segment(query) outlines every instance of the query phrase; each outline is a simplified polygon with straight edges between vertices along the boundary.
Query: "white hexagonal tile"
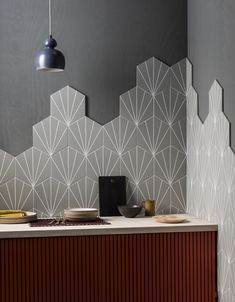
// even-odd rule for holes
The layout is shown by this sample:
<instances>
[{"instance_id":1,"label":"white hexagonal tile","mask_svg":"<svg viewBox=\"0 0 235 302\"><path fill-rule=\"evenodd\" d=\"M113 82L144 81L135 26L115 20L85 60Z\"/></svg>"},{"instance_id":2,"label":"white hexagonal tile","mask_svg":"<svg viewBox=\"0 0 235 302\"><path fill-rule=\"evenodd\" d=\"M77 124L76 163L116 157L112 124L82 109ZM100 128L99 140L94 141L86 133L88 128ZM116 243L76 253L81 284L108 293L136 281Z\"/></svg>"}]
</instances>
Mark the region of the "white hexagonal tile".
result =
<instances>
[{"instance_id":1,"label":"white hexagonal tile","mask_svg":"<svg viewBox=\"0 0 235 302\"><path fill-rule=\"evenodd\" d=\"M81 179L77 182L72 185L69 190L69 206L72 207L89 207L87 208L94 207L99 207L98 202L99 204L98 183L98 182L93 180L88 177L86 177Z\"/></svg>"},{"instance_id":2,"label":"white hexagonal tile","mask_svg":"<svg viewBox=\"0 0 235 302\"><path fill-rule=\"evenodd\" d=\"M156 199L156 210L155 208L156 214L167 214L171 213L171 201L170 188L168 185L166 188L165 186L165 191L161 191L161 196L160 194L159 199Z\"/></svg>"},{"instance_id":3,"label":"white hexagonal tile","mask_svg":"<svg viewBox=\"0 0 235 302\"><path fill-rule=\"evenodd\" d=\"M140 194L139 193L138 186L133 182L129 179L127 181L126 190L127 204L131 204L129 205L136 204L141 204L142 199Z\"/></svg>"},{"instance_id":4,"label":"white hexagonal tile","mask_svg":"<svg viewBox=\"0 0 235 302\"><path fill-rule=\"evenodd\" d=\"M208 154L207 149L203 148L201 148L199 153L198 160L198 166L197 177L201 183L205 184L206 178L207 180L208 174L209 165L211 158L211 153Z\"/></svg>"},{"instance_id":5,"label":"white hexagonal tile","mask_svg":"<svg viewBox=\"0 0 235 302\"><path fill-rule=\"evenodd\" d=\"M100 148L103 144L103 129L101 125L90 119L88 117L84 117L75 123L73 123L69 129L69 146L76 150L85 156L85 157L90 153Z\"/></svg>"},{"instance_id":6,"label":"white hexagonal tile","mask_svg":"<svg viewBox=\"0 0 235 302\"><path fill-rule=\"evenodd\" d=\"M199 151L199 150L204 142L205 131L204 130L204 126L198 116L194 116L196 117L193 119L192 131L191 132L192 138L187 140L187 142L191 141L192 142L192 146L195 150Z\"/></svg>"},{"instance_id":7,"label":"white hexagonal tile","mask_svg":"<svg viewBox=\"0 0 235 302\"><path fill-rule=\"evenodd\" d=\"M63 215L63 210L68 207L68 193L67 186L60 182L54 179L50 178L49 178L44 181L36 186L34 192L34 207L39 217L54 217Z\"/></svg>"},{"instance_id":8,"label":"white hexagonal tile","mask_svg":"<svg viewBox=\"0 0 235 302\"><path fill-rule=\"evenodd\" d=\"M171 170L170 159L170 155L171 149L172 148L168 147L167 148L157 154L156 155L154 158L154 175L165 181L165 183L169 184L169 182L172 182L171 177L171 173L170 168Z\"/></svg>"},{"instance_id":9,"label":"white hexagonal tile","mask_svg":"<svg viewBox=\"0 0 235 302\"><path fill-rule=\"evenodd\" d=\"M0 207L3 208L28 210L29 211L33 209L33 204L32 187L27 184L24 182L16 178L13 178L4 184L0 186Z\"/></svg>"},{"instance_id":10,"label":"white hexagonal tile","mask_svg":"<svg viewBox=\"0 0 235 302\"><path fill-rule=\"evenodd\" d=\"M99 175L100 176L104 176L105 165L105 161L104 157L103 148L101 147L88 155L86 161L86 176L96 181L97 183Z\"/></svg>"},{"instance_id":11,"label":"white hexagonal tile","mask_svg":"<svg viewBox=\"0 0 235 302\"><path fill-rule=\"evenodd\" d=\"M223 252L218 255L218 285L221 296L221 300L219 301L224 301L228 302L232 300L226 300L226 296L228 293L229 288L230 290L230 277L229 279L230 274L229 269L230 271L230 265L229 265L225 254Z\"/></svg>"},{"instance_id":12,"label":"white hexagonal tile","mask_svg":"<svg viewBox=\"0 0 235 302\"><path fill-rule=\"evenodd\" d=\"M190 62L185 58L171 67L171 86L178 91L184 94L186 94L187 91L192 83L192 67Z\"/></svg>"},{"instance_id":13,"label":"white hexagonal tile","mask_svg":"<svg viewBox=\"0 0 235 302\"><path fill-rule=\"evenodd\" d=\"M162 62L153 57L146 61L141 64L137 66L137 86L138 86L149 93L149 94L154 95L158 92L164 80L167 76L169 71L169 66L168 66Z\"/></svg>"},{"instance_id":14,"label":"white hexagonal tile","mask_svg":"<svg viewBox=\"0 0 235 302\"><path fill-rule=\"evenodd\" d=\"M128 177L134 184L138 186L140 183L149 178L152 177L153 173L153 159L152 155L145 150L139 147L136 147L136 148L129 151L122 156L121 167L121 174Z\"/></svg>"},{"instance_id":15,"label":"white hexagonal tile","mask_svg":"<svg viewBox=\"0 0 235 302\"><path fill-rule=\"evenodd\" d=\"M167 192L169 191L169 186L164 181L157 177L158 176L153 175L152 177L147 179L141 183L140 182L139 189L140 193L143 200L147 200L148 199L152 200L156 200L156 209L162 205L163 204L165 204L166 199L165 201L166 196L168 196Z\"/></svg>"},{"instance_id":16,"label":"white hexagonal tile","mask_svg":"<svg viewBox=\"0 0 235 302\"><path fill-rule=\"evenodd\" d=\"M2 150L0 150L0 184L6 183L7 182L11 179L15 177L15 158L11 155Z\"/></svg>"},{"instance_id":17,"label":"white hexagonal tile","mask_svg":"<svg viewBox=\"0 0 235 302\"><path fill-rule=\"evenodd\" d=\"M121 174L121 157L119 156L114 152L104 147L103 150L104 154L103 155L103 162L104 166L103 175L106 176L120 176Z\"/></svg>"},{"instance_id":18,"label":"white hexagonal tile","mask_svg":"<svg viewBox=\"0 0 235 302\"><path fill-rule=\"evenodd\" d=\"M215 205L216 207L215 212L216 210L218 220L217 221L218 223L223 224L226 219L231 215L230 200L229 201L230 197L227 188L224 184L219 184L216 192L215 199ZM234 197L234 194L233 195Z\"/></svg>"},{"instance_id":19,"label":"white hexagonal tile","mask_svg":"<svg viewBox=\"0 0 235 302\"><path fill-rule=\"evenodd\" d=\"M198 96L194 88L191 86L189 89L186 99L187 99L187 104L186 108L187 112L187 119L188 119L190 124L192 125L194 117L197 116L198 112Z\"/></svg>"},{"instance_id":20,"label":"white hexagonal tile","mask_svg":"<svg viewBox=\"0 0 235 302\"><path fill-rule=\"evenodd\" d=\"M170 152L170 180L173 182L175 182L180 179L186 176L186 158L185 154L173 147L171 147Z\"/></svg>"},{"instance_id":21,"label":"white hexagonal tile","mask_svg":"<svg viewBox=\"0 0 235 302\"><path fill-rule=\"evenodd\" d=\"M217 122L215 125L215 131L214 144L217 149L218 149L220 154L221 154L225 151L224 150L228 148L230 144L230 125L228 120L222 112L217 116Z\"/></svg>"},{"instance_id":22,"label":"white hexagonal tile","mask_svg":"<svg viewBox=\"0 0 235 302\"><path fill-rule=\"evenodd\" d=\"M50 177L51 167L50 159L49 155L39 150L34 147L33 147L18 155L16 158L16 177L27 183L33 187L38 183L41 182L47 178Z\"/></svg>"},{"instance_id":23,"label":"white hexagonal tile","mask_svg":"<svg viewBox=\"0 0 235 302\"><path fill-rule=\"evenodd\" d=\"M77 181L81 178L85 176L85 158L83 155L72 148L68 147L58 152L54 155L52 157L52 177L67 185L70 185Z\"/></svg>"},{"instance_id":24,"label":"white hexagonal tile","mask_svg":"<svg viewBox=\"0 0 235 302\"><path fill-rule=\"evenodd\" d=\"M216 125L213 120L211 115L209 114L206 119L203 126L204 136L203 134L203 139L202 143L205 148L207 153L209 154L211 151L211 150L215 144L216 136Z\"/></svg>"},{"instance_id":25,"label":"white hexagonal tile","mask_svg":"<svg viewBox=\"0 0 235 302\"><path fill-rule=\"evenodd\" d=\"M121 155L130 150L136 147L137 143L137 130L134 124L131 122L123 118L119 117L104 125L104 146L108 149L114 152L119 155Z\"/></svg>"},{"instance_id":26,"label":"white hexagonal tile","mask_svg":"<svg viewBox=\"0 0 235 302\"><path fill-rule=\"evenodd\" d=\"M33 126L33 146L42 151L49 154L50 156L53 154L66 147L68 143L67 132L67 126L63 123L52 117L48 117L42 121L37 124Z\"/></svg>"},{"instance_id":27,"label":"white hexagonal tile","mask_svg":"<svg viewBox=\"0 0 235 302\"><path fill-rule=\"evenodd\" d=\"M173 124L170 130L170 145L174 147L180 151L186 154L187 153L186 136L186 119L184 118L180 120L179 120Z\"/></svg>"},{"instance_id":28,"label":"white hexagonal tile","mask_svg":"<svg viewBox=\"0 0 235 302\"><path fill-rule=\"evenodd\" d=\"M222 167L222 171L220 181L226 185L227 189L231 191L232 189L235 185L235 157L233 151L229 148L228 147L224 153Z\"/></svg>"},{"instance_id":29,"label":"white hexagonal tile","mask_svg":"<svg viewBox=\"0 0 235 302\"><path fill-rule=\"evenodd\" d=\"M209 111L215 123L217 122L217 118L220 114L222 111L222 88L217 81L214 81L214 82L211 87L209 93Z\"/></svg>"},{"instance_id":30,"label":"white hexagonal tile","mask_svg":"<svg viewBox=\"0 0 235 302\"><path fill-rule=\"evenodd\" d=\"M166 148L170 145L170 129L168 125L162 121L155 117L153 117L140 124L138 128L138 146L148 151L152 154L154 154L160 152Z\"/></svg>"},{"instance_id":31,"label":"white hexagonal tile","mask_svg":"<svg viewBox=\"0 0 235 302\"><path fill-rule=\"evenodd\" d=\"M67 86L62 89L58 91L51 95L50 105L51 115L52 116L56 119L61 121L68 125L68 126L80 119L80 118L85 116L85 96L76 90L68 86Z\"/></svg>"},{"instance_id":32,"label":"white hexagonal tile","mask_svg":"<svg viewBox=\"0 0 235 302\"><path fill-rule=\"evenodd\" d=\"M186 190L186 176L183 176L178 180L173 183L171 187L171 206L178 210L178 212L184 213L186 210L186 198L185 194Z\"/></svg>"},{"instance_id":33,"label":"white hexagonal tile","mask_svg":"<svg viewBox=\"0 0 235 302\"><path fill-rule=\"evenodd\" d=\"M185 154L184 154L178 150L172 147L169 147L155 156L155 175L170 185L174 182L180 179L186 175L186 158Z\"/></svg>"},{"instance_id":34,"label":"white hexagonal tile","mask_svg":"<svg viewBox=\"0 0 235 302\"><path fill-rule=\"evenodd\" d=\"M153 100L151 96L145 91L140 89L139 87L135 87L127 92L120 96L120 116L132 122L137 126L142 122L147 120L153 116Z\"/></svg>"},{"instance_id":35,"label":"white hexagonal tile","mask_svg":"<svg viewBox=\"0 0 235 302\"><path fill-rule=\"evenodd\" d=\"M185 118L186 114L186 100L185 95L173 89L167 89L163 90L157 94L156 95L154 99L154 114L155 116L169 125L171 125L175 122L180 119Z\"/></svg>"},{"instance_id":36,"label":"white hexagonal tile","mask_svg":"<svg viewBox=\"0 0 235 302\"><path fill-rule=\"evenodd\" d=\"M213 147L211 153L210 160L208 163L208 168L207 172L208 178L212 183L215 188L220 184L220 179L222 171L222 158L217 148L215 147Z\"/></svg>"}]
</instances>

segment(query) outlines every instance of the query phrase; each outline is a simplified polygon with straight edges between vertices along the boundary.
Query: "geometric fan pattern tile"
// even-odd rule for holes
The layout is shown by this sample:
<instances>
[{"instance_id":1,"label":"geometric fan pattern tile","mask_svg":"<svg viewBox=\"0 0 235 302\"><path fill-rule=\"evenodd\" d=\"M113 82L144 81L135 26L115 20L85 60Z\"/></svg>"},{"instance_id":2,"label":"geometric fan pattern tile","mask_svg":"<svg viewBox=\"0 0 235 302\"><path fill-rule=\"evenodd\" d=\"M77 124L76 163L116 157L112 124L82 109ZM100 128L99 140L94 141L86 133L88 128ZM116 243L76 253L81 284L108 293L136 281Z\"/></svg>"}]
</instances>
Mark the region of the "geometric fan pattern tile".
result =
<instances>
[{"instance_id":1,"label":"geometric fan pattern tile","mask_svg":"<svg viewBox=\"0 0 235 302\"><path fill-rule=\"evenodd\" d=\"M230 131L229 122L222 111L222 88L216 80L209 91L209 113L204 123L202 123L198 115L198 99L197 94L192 86L189 89L187 95L187 211L195 215L209 220L218 224L219 228L218 235L218 281L219 301L223 302L227 301L230 302L235 301L235 246L234 242L235 234L235 156L229 144Z\"/></svg>"},{"instance_id":2,"label":"geometric fan pattern tile","mask_svg":"<svg viewBox=\"0 0 235 302\"><path fill-rule=\"evenodd\" d=\"M190 77L191 71L191 64L185 59L170 67L155 58L151 58L137 67L137 79L136 86L120 96L120 115L105 125L101 125L85 116L85 96L71 87L67 86L51 95L50 100L50 116L33 126L33 146L19 155L15 158L0 149L0 208L13 208L32 209L42 217L49 217L58 216L65 207L99 207L98 176L125 175L127 179L127 197L128 203L140 203L145 199L155 199L157 213L172 213L185 212L186 208L186 95L191 83Z\"/></svg>"}]
</instances>

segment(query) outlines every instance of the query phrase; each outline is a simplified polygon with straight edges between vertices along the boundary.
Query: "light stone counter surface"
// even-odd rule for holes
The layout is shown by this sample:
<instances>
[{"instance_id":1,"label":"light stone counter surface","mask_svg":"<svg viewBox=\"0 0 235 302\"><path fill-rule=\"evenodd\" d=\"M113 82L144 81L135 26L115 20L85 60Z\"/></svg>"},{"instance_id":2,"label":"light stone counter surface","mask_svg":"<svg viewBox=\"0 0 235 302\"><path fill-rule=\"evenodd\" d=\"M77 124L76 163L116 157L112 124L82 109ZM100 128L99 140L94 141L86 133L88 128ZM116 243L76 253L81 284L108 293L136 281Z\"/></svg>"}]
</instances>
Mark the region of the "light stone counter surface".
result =
<instances>
[{"instance_id":1,"label":"light stone counter surface","mask_svg":"<svg viewBox=\"0 0 235 302\"><path fill-rule=\"evenodd\" d=\"M106 225L97 225L75 226L65 226L43 227L30 227L29 224L0 224L0 238L22 238L45 237L72 236L97 235L118 234L127 234L150 233L158 233L181 232L192 232L213 231L217 231L217 225L201 219L186 215L189 217L188 222L176 224L165 224L157 222L155 218L139 217L131 219L119 216L117 217L107 217L102 218L112 224Z\"/></svg>"}]
</instances>

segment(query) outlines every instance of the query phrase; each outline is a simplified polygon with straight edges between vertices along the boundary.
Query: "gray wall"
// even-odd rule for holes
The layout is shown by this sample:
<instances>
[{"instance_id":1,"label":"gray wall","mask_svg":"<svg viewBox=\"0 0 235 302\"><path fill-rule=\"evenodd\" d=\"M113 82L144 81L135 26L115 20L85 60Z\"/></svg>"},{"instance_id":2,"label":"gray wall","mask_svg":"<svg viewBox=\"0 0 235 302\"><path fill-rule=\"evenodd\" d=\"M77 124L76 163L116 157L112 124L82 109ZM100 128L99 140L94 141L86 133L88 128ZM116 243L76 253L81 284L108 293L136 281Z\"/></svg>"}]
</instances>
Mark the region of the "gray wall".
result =
<instances>
[{"instance_id":1,"label":"gray wall","mask_svg":"<svg viewBox=\"0 0 235 302\"><path fill-rule=\"evenodd\" d=\"M139 0L83 0L79 1L75 0L53 0L54 30L54 35L57 40L59 48L64 52L66 59L66 69L64 73L56 74L37 73L34 68L34 61L35 55L42 46L48 30L47 1L25 0L1 0L0 5L0 137L0 148L14 155L18 154L32 145L32 125L49 115L49 95L66 85L72 86L88 96L88 116L102 124L111 120L119 114L119 95L128 90L135 85L135 67L149 57L154 56L171 65L175 63L187 55L187 5L186 0L145 1Z\"/></svg>"},{"instance_id":2,"label":"gray wall","mask_svg":"<svg viewBox=\"0 0 235 302\"><path fill-rule=\"evenodd\" d=\"M213 81L217 79L224 89L224 111L231 122L231 132L232 134L231 141L233 149L235 148L235 76L234 72L235 66L235 61L234 57L235 51L235 36L234 32L235 28L235 0L188 0L188 56L193 65L194 86L199 95L199 112L200 116L204 121L208 113L208 92Z\"/></svg>"},{"instance_id":3,"label":"gray wall","mask_svg":"<svg viewBox=\"0 0 235 302\"><path fill-rule=\"evenodd\" d=\"M54 93L51 97L50 117L33 126L33 146L15 158L0 149L0 208L17 208L34 211L41 217L60 216L65 208L76 207L99 207L98 176L127 175L127 203L138 204L147 199L156 200L156 213L176 213L185 211L186 203L186 110L185 92L187 88L186 70L189 62L185 59L170 67L155 58L151 58L137 66L137 77L136 86L120 96L120 115L108 123L102 126L85 116L85 96L68 86Z\"/></svg>"}]
</instances>

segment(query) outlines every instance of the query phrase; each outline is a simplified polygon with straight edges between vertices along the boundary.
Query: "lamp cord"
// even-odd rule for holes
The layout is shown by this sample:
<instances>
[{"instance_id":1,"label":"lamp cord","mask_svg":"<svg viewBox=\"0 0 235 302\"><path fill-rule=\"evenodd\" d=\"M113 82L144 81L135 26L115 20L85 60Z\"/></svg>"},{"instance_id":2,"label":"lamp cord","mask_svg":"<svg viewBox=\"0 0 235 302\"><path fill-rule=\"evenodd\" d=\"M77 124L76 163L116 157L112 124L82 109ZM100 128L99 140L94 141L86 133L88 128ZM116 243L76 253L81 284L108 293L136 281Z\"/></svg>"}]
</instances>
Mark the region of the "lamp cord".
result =
<instances>
[{"instance_id":1,"label":"lamp cord","mask_svg":"<svg viewBox=\"0 0 235 302\"><path fill-rule=\"evenodd\" d=\"M51 7L51 0L47 0L49 1L48 5L49 3L49 36L52 37L52 22Z\"/></svg>"}]
</instances>

